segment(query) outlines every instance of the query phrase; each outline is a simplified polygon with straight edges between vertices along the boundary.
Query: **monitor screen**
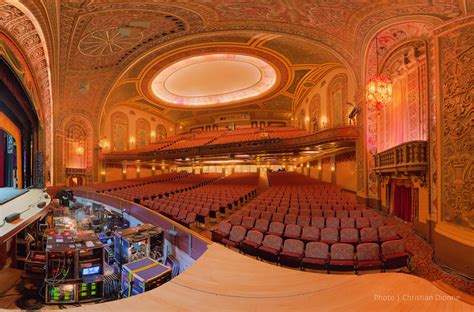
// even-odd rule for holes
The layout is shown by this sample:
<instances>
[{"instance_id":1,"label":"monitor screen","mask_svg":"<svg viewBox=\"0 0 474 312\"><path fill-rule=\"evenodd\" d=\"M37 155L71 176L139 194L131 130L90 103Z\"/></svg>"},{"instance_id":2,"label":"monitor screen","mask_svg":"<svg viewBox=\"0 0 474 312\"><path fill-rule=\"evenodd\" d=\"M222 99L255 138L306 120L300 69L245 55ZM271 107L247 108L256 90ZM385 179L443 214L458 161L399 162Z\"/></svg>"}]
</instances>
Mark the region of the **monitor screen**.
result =
<instances>
[{"instance_id":1,"label":"monitor screen","mask_svg":"<svg viewBox=\"0 0 474 312\"><path fill-rule=\"evenodd\" d=\"M82 275L88 275L99 274L100 272L100 266L91 266L93 267L82 268Z\"/></svg>"}]
</instances>

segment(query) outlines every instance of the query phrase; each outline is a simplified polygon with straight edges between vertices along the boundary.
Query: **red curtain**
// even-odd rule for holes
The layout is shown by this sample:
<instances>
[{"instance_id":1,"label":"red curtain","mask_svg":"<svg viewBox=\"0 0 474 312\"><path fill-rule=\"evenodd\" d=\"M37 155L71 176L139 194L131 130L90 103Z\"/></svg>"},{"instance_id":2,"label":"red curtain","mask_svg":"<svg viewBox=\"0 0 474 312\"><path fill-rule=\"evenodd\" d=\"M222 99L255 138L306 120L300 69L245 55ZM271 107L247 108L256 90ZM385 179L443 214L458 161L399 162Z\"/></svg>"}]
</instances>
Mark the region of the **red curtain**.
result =
<instances>
[{"instance_id":1,"label":"red curtain","mask_svg":"<svg viewBox=\"0 0 474 312\"><path fill-rule=\"evenodd\" d=\"M401 186L395 185L394 208L394 215L404 220L410 222L412 221L412 188L410 187Z\"/></svg>"},{"instance_id":2,"label":"red curtain","mask_svg":"<svg viewBox=\"0 0 474 312\"><path fill-rule=\"evenodd\" d=\"M4 131L0 129L0 187L4 187L5 185L5 170L4 165L5 167L6 148L5 144Z\"/></svg>"}]
</instances>

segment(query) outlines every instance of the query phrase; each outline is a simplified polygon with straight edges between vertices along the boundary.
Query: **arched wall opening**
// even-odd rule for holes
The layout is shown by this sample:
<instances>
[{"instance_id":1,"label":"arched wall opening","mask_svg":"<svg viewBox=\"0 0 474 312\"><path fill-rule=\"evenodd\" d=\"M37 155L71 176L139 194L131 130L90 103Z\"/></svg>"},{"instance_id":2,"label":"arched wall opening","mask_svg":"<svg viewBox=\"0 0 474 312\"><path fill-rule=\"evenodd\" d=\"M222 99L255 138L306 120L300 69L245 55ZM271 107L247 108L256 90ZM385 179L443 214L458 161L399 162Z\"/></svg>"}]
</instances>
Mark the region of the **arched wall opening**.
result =
<instances>
[{"instance_id":1,"label":"arched wall opening","mask_svg":"<svg viewBox=\"0 0 474 312\"><path fill-rule=\"evenodd\" d=\"M12 186L20 188L25 188L34 185L43 185L42 157L38 155L38 137L39 119L30 99L24 89L24 87L5 60L0 57L0 127L2 130L6 153L4 158L3 169L8 171L6 176L4 172L4 180L7 179L5 186ZM13 146L15 146L15 151L11 151Z\"/></svg>"}]
</instances>

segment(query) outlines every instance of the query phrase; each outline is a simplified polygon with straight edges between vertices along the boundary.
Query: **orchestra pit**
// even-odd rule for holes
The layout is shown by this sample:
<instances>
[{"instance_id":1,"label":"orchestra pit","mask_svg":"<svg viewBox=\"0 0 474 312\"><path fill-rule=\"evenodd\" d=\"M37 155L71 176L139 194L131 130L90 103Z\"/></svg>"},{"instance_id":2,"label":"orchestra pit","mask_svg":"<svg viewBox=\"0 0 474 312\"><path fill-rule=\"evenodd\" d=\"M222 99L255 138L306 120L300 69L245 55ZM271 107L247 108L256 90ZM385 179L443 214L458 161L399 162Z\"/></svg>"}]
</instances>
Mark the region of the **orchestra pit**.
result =
<instances>
[{"instance_id":1,"label":"orchestra pit","mask_svg":"<svg viewBox=\"0 0 474 312\"><path fill-rule=\"evenodd\" d=\"M474 311L474 2L470 0L266 0L139 0L0 0L0 311L42 311L63 309L84 311Z\"/></svg>"}]
</instances>

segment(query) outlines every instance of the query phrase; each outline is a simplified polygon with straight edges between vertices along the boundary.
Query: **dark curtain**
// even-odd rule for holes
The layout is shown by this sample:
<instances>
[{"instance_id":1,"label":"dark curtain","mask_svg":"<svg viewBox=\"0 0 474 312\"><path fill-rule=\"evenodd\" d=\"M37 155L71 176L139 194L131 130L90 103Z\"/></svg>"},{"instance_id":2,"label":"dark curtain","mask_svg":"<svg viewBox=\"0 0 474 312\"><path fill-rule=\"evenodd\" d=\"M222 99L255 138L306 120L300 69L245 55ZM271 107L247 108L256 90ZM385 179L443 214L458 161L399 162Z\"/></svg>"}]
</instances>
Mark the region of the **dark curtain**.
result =
<instances>
[{"instance_id":1,"label":"dark curtain","mask_svg":"<svg viewBox=\"0 0 474 312\"><path fill-rule=\"evenodd\" d=\"M394 215L404 220L410 222L412 221L412 190L410 187L400 186L395 186L394 209Z\"/></svg>"},{"instance_id":2,"label":"dark curtain","mask_svg":"<svg viewBox=\"0 0 474 312\"><path fill-rule=\"evenodd\" d=\"M0 129L0 187L5 187L5 171L6 153L6 149L5 140L4 131Z\"/></svg>"}]
</instances>

